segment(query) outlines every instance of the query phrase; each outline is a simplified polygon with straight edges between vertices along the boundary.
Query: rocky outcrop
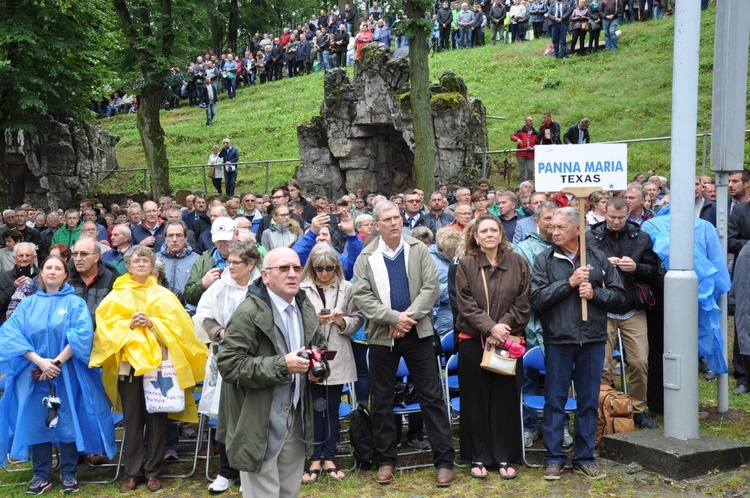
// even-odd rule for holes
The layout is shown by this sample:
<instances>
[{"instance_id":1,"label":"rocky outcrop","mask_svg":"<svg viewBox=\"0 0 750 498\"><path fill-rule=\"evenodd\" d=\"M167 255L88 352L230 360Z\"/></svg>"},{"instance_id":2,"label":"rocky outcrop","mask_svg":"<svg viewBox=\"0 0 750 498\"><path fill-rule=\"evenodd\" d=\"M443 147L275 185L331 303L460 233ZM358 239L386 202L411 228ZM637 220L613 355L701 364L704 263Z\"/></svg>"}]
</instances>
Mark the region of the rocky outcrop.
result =
<instances>
[{"instance_id":1,"label":"rocky outcrop","mask_svg":"<svg viewBox=\"0 0 750 498\"><path fill-rule=\"evenodd\" d=\"M297 126L301 163L296 172L296 177L309 193L338 196L362 186L369 191L390 194L402 192L416 185L413 167L415 150L409 95L409 67L406 59L392 59L382 45L375 43L365 48L361 59L356 63L354 81L350 80L345 70L336 68L326 73L324 85L324 101L321 107L321 115ZM460 177L478 176L482 166L481 153L487 150L486 112L481 100L468 97L466 86L461 78L450 72L445 72L431 89L431 107L436 139L435 180L451 181Z\"/></svg>"},{"instance_id":2,"label":"rocky outcrop","mask_svg":"<svg viewBox=\"0 0 750 498\"><path fill-rule=\"evenodd\" d=\"M116 157L115 146L119 138L110 134L98 126L80 122L62 122L52 121L42 130L31 132L23 130L16 131L4 130L6 146L5 154L6 174L8 185L8 204L12 206L27 203L44 209L67 208L75 201L85 197L116 167Z\"/></svg>"}]
</instances>

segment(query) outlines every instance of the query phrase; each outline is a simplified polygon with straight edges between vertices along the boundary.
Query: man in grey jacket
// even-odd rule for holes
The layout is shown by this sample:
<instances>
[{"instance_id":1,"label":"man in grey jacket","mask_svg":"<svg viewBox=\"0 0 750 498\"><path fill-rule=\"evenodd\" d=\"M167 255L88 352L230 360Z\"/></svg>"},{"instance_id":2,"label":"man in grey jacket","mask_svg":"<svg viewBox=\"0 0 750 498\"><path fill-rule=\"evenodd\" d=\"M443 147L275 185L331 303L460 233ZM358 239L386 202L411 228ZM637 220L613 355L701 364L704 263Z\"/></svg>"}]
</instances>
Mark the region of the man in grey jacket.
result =
<instances>
[{"instance_id":1,"label":"man in grey jacket","mask_svg":"<svg viewBox=\"0 0 750 498\"><path fill-rule=\"evenodd\" d=\"M407 366L419 400L433 452L433 461L437 471L437 487L446 487L452 485L454 453L449 419L443 400L434 344L435 336L432 324L432 308L441 294L436 268L427 248L423 243L409 236L402 235L403 219L397 206L389 201L384 201L375 206L373 214L380 236L364 249L355 263L354 274L354 299L367 320L366 333L370 347L369 360L373 405L372 415L375 457L379 467L376 479L381 485L392 482L397 456L396 428L393 415L394 388L399 361L403 358Z\"/></svg>"}]
</instances>

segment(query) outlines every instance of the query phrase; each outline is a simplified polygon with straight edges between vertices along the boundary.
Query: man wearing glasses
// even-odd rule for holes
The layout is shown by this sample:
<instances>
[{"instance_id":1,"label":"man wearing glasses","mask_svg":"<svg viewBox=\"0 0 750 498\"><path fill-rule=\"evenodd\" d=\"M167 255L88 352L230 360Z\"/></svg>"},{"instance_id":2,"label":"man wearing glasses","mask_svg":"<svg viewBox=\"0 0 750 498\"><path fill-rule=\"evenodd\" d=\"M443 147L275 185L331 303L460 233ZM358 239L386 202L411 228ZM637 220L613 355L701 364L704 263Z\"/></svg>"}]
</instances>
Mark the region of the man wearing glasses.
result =
<instances>
[{"instance_id":1,"label":"man wearing glasses","mask_svg":"<svg viewBox=\"0 0 750 498\"><path fill-rule=\"evenodd\" d=\"M301 268L299 257L290 248L278 248L269 252L264 259L260 278L250 286L246 299L239 305L227 327L217 356L218 367L223 379L217 438L225 443L229 464L240 472L242 487L248 496L299 496L307 442L312 440L313 428L312 400L307 383L319 380L308 373L309 361L297 355L300 351L313 345L326 349L327 343L319 325L315 310L304 292L300 292Z\"/></svg>"},{"instance_id":2,"label":"man wearing glasses","mask_svg":"<svg viewBox=\"0 0 750 498\"><path fill-rule=\"evenodd\" d=\"M412 190L406 194L404 205L404 210L403 214L404 222L403 233L409 235L414 228L424 226L430 229L434 235L436 231L433 221L426 217L423 208L423 198L418 191Z\"/></svg>"},{"instance_id":3,"label":"man wearing glasses","mask_svg":"<svg viewBox=\"0 0 750 498\"><path fill-rule=\"evenodd\" d=\"M113 268L101 261L101 251L99 245L94 237L86 236L81 236L72 248L71 256L72 266L70 273L70 284L74 288L75 294L83 299L86 303L93 323L95 323L95 310L104 298L111 290L115 279L119 276Z\"/></svg>"},{"instance_id":4,"label":"man wearing glasses","mask_svg":"<svg viewBox=\"0 0 750 498\"><path fill-rule=\"evenodd\" d=\"M169 283L172 288L184 293L191 269L193 265L200 257L192 248L188 243L187 231L187 227L183 221L178 219L165 222L165 242L160 251L156 254L156 258L164 261L166 270L165 275L168 276Z\"/></svg>"},{"instance_id":5,"label":"man wearing glasses","mask_svg":"<svg viewBox=\"0 0 750 498\"><path fill-rule=\"evenodd\" d=\"M446 487L453 483L454 452L450 424L443 400L434 343L435 337L432 322L432 307L440 296L438 275L426 245L410 236L402 234L404 219L394 202L384 201L376 205L373 215L380 236L363 250L354 267L354 300L367 319L365 332L370 346L369 361L373 402L372 419L374 439L375 460L379 467L376 477L377 482L384 485L392 482L397 458L396 428L393 413L396 372L400 359L404 358L419 399L433 453L433 461L437 471L437 487Z\"/></svg>"}]
</instances>

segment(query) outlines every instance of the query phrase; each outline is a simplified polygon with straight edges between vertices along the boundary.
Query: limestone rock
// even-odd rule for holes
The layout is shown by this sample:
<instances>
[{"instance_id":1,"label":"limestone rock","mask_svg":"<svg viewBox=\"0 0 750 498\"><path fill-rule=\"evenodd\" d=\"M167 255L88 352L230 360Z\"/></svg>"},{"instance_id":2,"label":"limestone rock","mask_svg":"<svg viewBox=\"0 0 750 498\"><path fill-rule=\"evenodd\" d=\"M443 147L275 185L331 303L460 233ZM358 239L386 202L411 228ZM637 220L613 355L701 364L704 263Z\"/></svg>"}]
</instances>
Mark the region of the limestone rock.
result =
<instances>
[{"instance_id":1,"label":"limestone rock","mask_svg":"<svg viewBox=\"0 0 750 498\"><path fill-rule=\"evenodd\" d=\"M332 69L325 74L324 97L320 115L297 127L301 163L295 175L310 194L336 197L360 187L389 195L405 191L415 185L413 164L415 146L409 97L409 67L406 59L393 59L382 44L372 43L363 49L362 56L355 64L355 75L352 82L344 69ZM453 72L447 71L440 75L438 83L431 86L431 105L436 139L435 180L450 181L476 179L480 174L483 154L487 149L486 110L481 101L468 96L466 83Z\"/></svg>"},{"instance_id":2,"label":"limestone rock","mask_svg":"<svg viewBox=\"0 0 750 498\"><path fill-rule=\"evenodd\" d=\"M12 206L28 203L44 209L67 208L75 201L88 196L109 173L117 167L115 146L120 137L111 135L97 125L80 122L50 120L41 130L32 132L23 130L15 131L5 130L6 149L5 154L8 204Z\"/></svg>"}]
</instances>

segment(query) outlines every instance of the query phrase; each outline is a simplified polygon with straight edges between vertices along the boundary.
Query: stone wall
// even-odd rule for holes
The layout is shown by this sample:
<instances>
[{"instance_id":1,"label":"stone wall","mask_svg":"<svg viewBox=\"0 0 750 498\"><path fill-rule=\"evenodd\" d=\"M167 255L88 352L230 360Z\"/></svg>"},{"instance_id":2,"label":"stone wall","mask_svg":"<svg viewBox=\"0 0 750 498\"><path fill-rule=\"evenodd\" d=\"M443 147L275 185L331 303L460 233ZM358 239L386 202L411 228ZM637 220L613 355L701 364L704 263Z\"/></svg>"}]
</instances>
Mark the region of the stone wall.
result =
<instances>
[{"instance_id":1,"label":"stone wall","mask_svg":"<svg viewBox=\"0 0 750 498\"><path fill-rule=\"evenodd\" d=\"M409 67L406 59L392 59L382 44L374 43L365 48L361 59L356 62L354 81L350 80L345 70L336 68L325 73L324 98L320 115L297 126L301 163L296 172L296 177L309 193L337 197L358 187L390 195L402 192L416 185L413 165L415 145L409 97ZM480 100L468 97L466 86L461 78L450 72L440 75L439 83L431 87L431 108L436 136L435 180L450 182L468 176L478 176L482 165L481 153L487 150L486 110Z\"/></svg>"},{"instance_id":2,"label":"stone wall","mask_svg":"<svg viewBox=\"0 0 750 498\"><path fill-rule=\"evenodd\" d=\"M8 205L16 206L26 202L43 209L68 208L73 202L88 196L116 165L115 145L119 139L96 125L81 123L51 121L42 131L31 132L22 130L16 131L5 130L6 151L5 149L6 177L8 184Z\"/></svg>"}]
</instances>

